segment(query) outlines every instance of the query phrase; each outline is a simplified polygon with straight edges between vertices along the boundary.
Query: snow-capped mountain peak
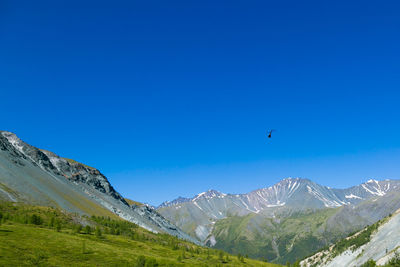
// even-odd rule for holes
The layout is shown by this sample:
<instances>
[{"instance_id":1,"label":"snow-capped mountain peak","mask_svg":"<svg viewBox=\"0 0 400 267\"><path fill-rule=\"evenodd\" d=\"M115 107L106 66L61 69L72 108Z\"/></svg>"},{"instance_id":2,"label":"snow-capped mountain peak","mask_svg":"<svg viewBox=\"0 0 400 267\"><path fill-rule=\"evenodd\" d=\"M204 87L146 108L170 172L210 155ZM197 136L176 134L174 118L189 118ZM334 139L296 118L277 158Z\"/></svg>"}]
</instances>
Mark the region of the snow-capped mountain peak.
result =
<instances>
[{"instance_id":1,"label":"snow-capped mountain peak","mask_svg":"<svg viewBox=\"0 0 400 267\"><path fill-rule=\"evenodd\" d=\"M201 193L195 196L191 201L196 201L200 199L206 199L217 198L221 198L226 196L226 194L225 194L213 189L211 189L209 190Z\"/></svg>"},{"instance_id":2,"label":"snow-capped mountain peak","mask_svg":"<svg viewBox=\"0 0 400 267\"><path fill-rule=\"evenodd\" d=\"M206 214L211 221L222 218L232 214L244 215L250 213L258 213L262 211L270 212L273 209L285 207L296 210L312 209L333 208L350 205L355 205L361 202L372 198L381 197L394 190L400 190L400 180L386 180L380 181L372 179L357 186L345 189L336 189L318 184L308 179L288 177L269 187L259 189L243 194L225 194L215 190L210 190L201 193L191 198L179 198L169 202L165 202L161 205L158 208L162 214L170 218L168 212L171 207L174 212L189 210L192 213Z\"/></svg>"}]
</instances>

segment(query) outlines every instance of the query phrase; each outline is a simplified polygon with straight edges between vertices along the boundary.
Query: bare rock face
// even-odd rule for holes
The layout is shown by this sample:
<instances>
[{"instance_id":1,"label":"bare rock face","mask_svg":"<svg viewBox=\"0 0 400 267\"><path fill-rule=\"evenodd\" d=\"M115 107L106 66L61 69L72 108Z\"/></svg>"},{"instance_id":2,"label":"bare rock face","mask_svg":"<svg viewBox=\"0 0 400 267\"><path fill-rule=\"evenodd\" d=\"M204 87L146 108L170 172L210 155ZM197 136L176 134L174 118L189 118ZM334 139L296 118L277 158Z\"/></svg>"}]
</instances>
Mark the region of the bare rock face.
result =
<instances>
[{"instance_id":1,"label":"bare rock face","mask_svg":"<svg viewBox=\"0 0 400 267\"><path fill-rule=\"evenodd\" d=\"M71 212L76 212L89 215L109 215L113 213L144 228L154 232L164 232L193 242L197 241L190 237L150 207L144 206L139 207L134 205L130 206L126 201L112 186L104 175L98 170L78 162L60 157L52 152L39 149L24 142L13 133L0 130L0 199L15 201L21 201L41 205L49 205L61 208Z\"/></svg>"}]
</instances>

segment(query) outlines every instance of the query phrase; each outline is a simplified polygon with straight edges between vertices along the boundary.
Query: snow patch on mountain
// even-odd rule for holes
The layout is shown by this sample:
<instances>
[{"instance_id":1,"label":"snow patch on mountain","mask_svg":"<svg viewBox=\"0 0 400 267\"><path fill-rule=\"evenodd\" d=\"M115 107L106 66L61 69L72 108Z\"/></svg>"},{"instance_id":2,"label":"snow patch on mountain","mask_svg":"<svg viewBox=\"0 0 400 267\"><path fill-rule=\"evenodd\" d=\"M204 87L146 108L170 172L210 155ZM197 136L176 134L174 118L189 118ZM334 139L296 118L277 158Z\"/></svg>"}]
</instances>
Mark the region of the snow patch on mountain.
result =
<instances>
[{"instance_id":1,"label":"snow patch on mountain","mask_svg":"<svg viewBox=\"0 0 400 267\"><path fill-rule=\"evenodd\" d=\"M385 195L385 192L384 192L377 188L373 187L371 188L376 190L374 191L373 191L364 184L360 185L368 192L373 195L376 195L381 196Z\"/></svg>"},{"instance_id":2,"label":"snow patch on mountain","mask_svg":"<svg viewBox=\"0 0 400 267\"><path fill-rule=\"evenodd\" d=\"M355 199L364 199L360 197L352 194L348 195L345 195L345 198L350 199L354 198Z\"/></svg>"}]
</instances>

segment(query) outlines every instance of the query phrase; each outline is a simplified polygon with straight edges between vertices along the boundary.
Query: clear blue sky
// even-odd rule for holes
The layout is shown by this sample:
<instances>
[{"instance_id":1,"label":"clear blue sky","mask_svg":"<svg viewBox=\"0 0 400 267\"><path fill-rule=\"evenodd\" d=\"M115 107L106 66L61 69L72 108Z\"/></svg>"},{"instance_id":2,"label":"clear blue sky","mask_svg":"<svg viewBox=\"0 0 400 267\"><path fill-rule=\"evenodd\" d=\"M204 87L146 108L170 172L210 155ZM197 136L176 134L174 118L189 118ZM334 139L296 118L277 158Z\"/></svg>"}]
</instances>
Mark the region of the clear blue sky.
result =
<instances>
[{"instance_id":1,"label":"clear blue sky","mask_svg":"<svg viewBox=\"0 0 400 267\"><path fill-rule=\"evenodd\" d=\"M370 178L400 178L400 1L394 1L186 1L21 1L1 0L0 5L0 129L13 131L28 143L99 168L110 180L116 189L128 198L155 204L181 196L190 196L211 188L230 193L240 193L271 185L288 176L309 178L319 183L333 187L345 187L360 183ZM265 138L265 130L271 128L278 130L270 141Z\"/></svg>"}]
</instances>

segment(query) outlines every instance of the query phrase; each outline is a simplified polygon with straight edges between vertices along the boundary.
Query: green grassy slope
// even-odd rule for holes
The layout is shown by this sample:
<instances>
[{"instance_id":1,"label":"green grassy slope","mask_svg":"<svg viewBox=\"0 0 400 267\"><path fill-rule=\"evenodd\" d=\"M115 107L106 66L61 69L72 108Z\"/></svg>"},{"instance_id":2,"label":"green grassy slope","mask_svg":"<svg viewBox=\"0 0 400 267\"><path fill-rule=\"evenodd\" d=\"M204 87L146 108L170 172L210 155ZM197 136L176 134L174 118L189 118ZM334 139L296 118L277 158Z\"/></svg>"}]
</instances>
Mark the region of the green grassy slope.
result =
<instances>
[{"instance_id":1,"label":"green grassy slope","mask_svg":"<svg viewBox=\"0 0 400 267\"><path fill-rule=\"evenodd\" d=\"M0 260L0 266L135 266L277 266L277 265L235 256L218 250L201 247L165 234L155 234L147 231L127 221L110 219L109 217L82 217L75 214L69 214L55 208L30 206L22 204L0 202Z\"/></svg>"},{"instance_id":2,"label":"green grassy slope","mask_svg":"<svg viewBox=\"0 0 400 267\"><path fill-rule=\"evenodd\" d=\"M242 217L234 216L218 221L215 225L213 233L217 241L215 248L222 249L230 253L237 253L246 254L250 257L284 264L287 262L294 262L326 246L328 243L341 237L326 231L326 222L328 218L337 212L337 209L327 209L314 212L310 211L308 212L295 214L289 217L277 218L267 218L257 214L252 214Z\"/></svg>"}]
</instances>

